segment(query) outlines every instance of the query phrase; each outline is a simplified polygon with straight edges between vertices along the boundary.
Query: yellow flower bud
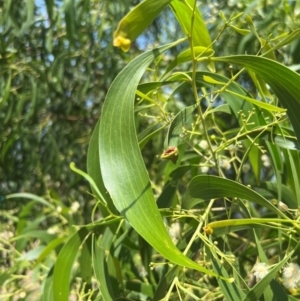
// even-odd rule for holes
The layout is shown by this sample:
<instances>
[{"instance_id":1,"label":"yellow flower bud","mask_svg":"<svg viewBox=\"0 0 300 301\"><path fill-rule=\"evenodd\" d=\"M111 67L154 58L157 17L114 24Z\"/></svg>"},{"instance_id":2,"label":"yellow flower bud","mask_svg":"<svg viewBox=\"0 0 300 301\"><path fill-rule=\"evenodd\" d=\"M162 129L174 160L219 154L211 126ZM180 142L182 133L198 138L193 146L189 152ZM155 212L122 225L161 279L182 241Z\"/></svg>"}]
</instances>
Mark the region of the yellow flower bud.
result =
<instances>
[{"instance_id":1,"label":"yellow flower bud","mask_svg":"<svg viewBox=\"0 0 300 301\"><path fill-rule=\"evenodd\" d=\"M131 40L123 37L122 36L119 36L115 37L113 41L113 44L115 47L119 47L123 50L122 51L126 52L129 51L131 44Z\"/></svg>"}]
</instances>

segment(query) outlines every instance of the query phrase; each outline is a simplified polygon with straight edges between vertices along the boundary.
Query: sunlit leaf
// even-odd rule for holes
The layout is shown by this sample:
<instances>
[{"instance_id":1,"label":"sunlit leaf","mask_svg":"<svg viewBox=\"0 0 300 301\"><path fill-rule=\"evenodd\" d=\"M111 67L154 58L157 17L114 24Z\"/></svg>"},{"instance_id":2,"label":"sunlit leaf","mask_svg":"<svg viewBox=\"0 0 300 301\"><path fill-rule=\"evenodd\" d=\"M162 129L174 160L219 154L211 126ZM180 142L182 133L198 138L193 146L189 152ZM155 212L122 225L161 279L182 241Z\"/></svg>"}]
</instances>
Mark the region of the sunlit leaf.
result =
<instances>
[{"instance_id":1,"label":"sunlit leaf","mask_svg":"<svg viewBox=\"0 0 300 301\"><path fill-rule=\"evenodd\" d=\"M287 109L287 113L294 128L295 134L300 142L300 121L298 113L300 109L300 75L294 72L288 68L272 60L266 58L248 55L243 56L234 56L218 58L214 58L213 60L239 64L251 70L261 77L273 90L279 99L283 107Z\"/></svg>"},{"instance_id":2,"label":"sunlit leaf","mask_svg":"<svg viewBox=\"0 0 300 301\"><path fill-rule=\"evenodd\" d=\"M114 34L114 40L113 42L114 46L119 47L125 52L129 50L132 42L145 30L158 15L168 4L172 0L162 0L158 1L148 0L144 0L138 5L133 8L120 22L117 29Z\"/></svg>"},{"instance_id":3,"label":"sunlit leaf","mask_svg":"<svg viewBox=\"0 0 300 301\"><path fill-rule=\"evenodd\" d=\"M240 300L245 297L245 293L241 290L240 284L241 284L239 279L235 279L235 282L230 284L220 279L218 281L219 286L225 297L227 301L233 301ZM229 277L229 276L225 268L223 263L221 263L221 261L218 256L212 248L206 247L206 253L207 251L208 258L212 263L213 270L217 273L224 276L225 277Z\"/></svg>"},{"instance_id":4,"label":"sunlit leaf","mask_svg":"<svg viewBox=\"0 0 300 301\"><path fill-rule=\"evenodd\" d=\"M87 158L87 168L88 174L96 185L95 189L92 184L91 188L92 188L94 194L100 197L104 197L107 205L110 211L114 213L116 210L114 205L108 193L107 192L103 182L102 175L99 164L99 147L98 143L99 125L98 121L94 130L89 144ZM106 208L100 201L99 205L101 209L103 216L110 215ZM100 193L99 195L98 190Z\"/></svg>"},{"instance_id":5,"label":"sunlit leaf","mask_svg":"<svg viewBox=\"0 0 300 301\"><path fill-rule=\"evenodd\" d=\"M173 0L170 5L174 13L184 32L187 36L191 36L193 41L193 47L200 46L211 47L211 41L210 36L205 23L202 18L197 6L195 7L195 11L193 11L194 5L194 0L186 0L185 2L178 0ZM191 22L193 14L194 16L193 32L192 30Z\"/></svg>"},{"instance_id":6,"label":"sunlit leaf","mask_svg":"<svg viewBox=\"0 0 300 301\"><path fill-rule=\"evenodd\" d=\"M179 23L186 36L191 38L192 43L190 46L192 47L201 46L209 48L212 48L211 39L205 23L202 17L198 8L195 4L195 0L189 0L183 1L177 0L173 0L170 4L171 8ZM210 62L208 65L211 71L215 71L214 63Z\"/></svg>"},{"instance_id":7,"label":"sunlit leaf","mask_svg":"<svg viewBox=\"0 0 300 301\"><path fill-rule=\"evenodd\" d=\"M284 214L258 193L248 187L241 184L237 182L227 179L214 176L206 175L201 175L193 178L190 183L188 187L188 192L190 197L195 198L207 199L211 199L223 197L235 197L247 200L255 203L267 208L278 215L284 218L288 218Z\"/></svg>"},{"instance_id":8,"label":"sunlit leaf","mask_svg":"<svg viewBox=\"0 0 300 301\"><path fill-rule=\"evenodd\" d=\"M137 139L134 121L134 99L136 88L141 77L148 66L156 56L176 44L175 43L142 54L126 66L119 74L111 86L106 98L100 122L99 140L100 166L104 183L116 207L119 211L128 221L131 225L143 238L167 259L176 264L198 270L211 275L215 275L214 273L197 264L182 254L174 245L163 223L154 198L148 174L141 155Z\"/></svg>"},{"instance_id":9,"label":"sunlit leaf","mask_svg":"<svg viewBox=\"0 0 300 301\"><path fill-rule=\"evenodd\" d=\"M63 247L58 255L54 269L53 278L53 292L54 300L59 301L65 301L69 300L70 283L72 279L72 275L71 271L75 259L78 254L79 248L85 239L87 234L87 229L83 228L71 236L67 242Z\"/></svg>"}]
</instances>

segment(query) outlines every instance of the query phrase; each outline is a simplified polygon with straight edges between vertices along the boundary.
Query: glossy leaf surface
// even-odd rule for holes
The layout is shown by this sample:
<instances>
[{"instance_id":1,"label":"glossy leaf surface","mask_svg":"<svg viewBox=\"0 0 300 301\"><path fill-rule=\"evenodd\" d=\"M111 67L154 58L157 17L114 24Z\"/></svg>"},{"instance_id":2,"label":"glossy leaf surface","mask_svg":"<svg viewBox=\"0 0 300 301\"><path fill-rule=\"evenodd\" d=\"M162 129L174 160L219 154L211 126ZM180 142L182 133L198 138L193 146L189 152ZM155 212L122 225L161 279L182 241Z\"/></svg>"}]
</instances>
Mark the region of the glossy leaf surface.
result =
<instances>
[{"instance_id":1,"label":"glossy leaf surface","mask_svg":"<svg viewBox=\"0 0 300 301\"><path fill-rule=\"evenodd\" d=\"M135 91L139 81L149 64L159 55L165 50L173 46L173 44L144 53L127 65L119 74L111 86L106 98L100 122L99 141L100 163L104 184L116 207L138 233L152 246L166 258L174 263L204 272L211 275L215 275L214 273L200 266L182 254L174 245L163 223L154 198L148 174L141 155L138 143L134 121L134 101Z\"/></svg>"}]
</instances>

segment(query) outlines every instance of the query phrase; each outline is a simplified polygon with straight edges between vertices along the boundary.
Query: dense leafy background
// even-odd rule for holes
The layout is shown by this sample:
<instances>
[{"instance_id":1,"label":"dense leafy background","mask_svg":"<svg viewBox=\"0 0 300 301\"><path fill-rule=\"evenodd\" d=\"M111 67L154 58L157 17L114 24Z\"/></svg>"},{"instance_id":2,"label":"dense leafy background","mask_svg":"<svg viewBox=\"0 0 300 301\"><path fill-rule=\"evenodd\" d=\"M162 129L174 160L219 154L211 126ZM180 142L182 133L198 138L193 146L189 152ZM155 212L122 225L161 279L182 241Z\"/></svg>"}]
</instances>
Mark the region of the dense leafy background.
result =
<instances>
[{"instance_id":1,"label":"dense leafy background","mask_svg":"<svg viewBox=\"0 0 300 301\"><path fill-rule=\"evenodd\" d=\"M142 295L153 296L153 289L165 271L158 269L154 271L149 268L153 252L149 245L127 225L123 223L118 229L110 224L110 219L76 232L72 225L87 224L107 213L95 210L95 198L89 194L90 189L87 181L79 174L70 169L70 163L75 162L77 169L86 170L88 145L94 128L99 117L104 99L113 80L123 67L134 58L146 50L185 36L170 9L166 8L146 31L133 44L129 52L125 53L112 46L113 33L120 19L140 1L74 0L17 1L3 0L0 4L0 181L1 247L4 253L0 260L0 287L4 282L6 288L0 291L7 300L52 300L52 278L54 276L55 298L61 294L67 299L70 272L74 258L76 264L73 273L73 298L84 300L99 298L91 269L91 261L101 267L95 273L97 279L117 279L122 282L120 274L126 279L127 298L138 300ZM189 165L175 166L158 158L164 147L166 131L159 131L153 140L148 136L150 131L159 129L162 120L151 116L158 116L159 112L156 108L147 109L141 104L137 111L135 123L139 134L140 147L152 182L155 197L160 208L165 208L182 201L182 208L189 209L202 202L196 195L205 193L193 188L193 184L206 180L195 178L187 190L190 179L199 173L197 165L203 163L189 148L179 147L180 160ZM270 40L300 27L300 1L258 1L201 1L197 3L202 13L212 40L217 37L224 23L218 12L222 11L227 20L233 13L244 12L243 16L235 20L234 26L245 29L249 26L244 15L249 14L252 18L255 29L261 38ZM223 169L224 175L233 180L240 172L244 184L257 183L257 174L261 175L262 184L260 188L265 198L278 197L278 191L270 181L275 176L282 181L282 198L292 208L296 208L298 177L299 155L294 146L281 151L289 164L285 165L280 158L278 147L267 142L263 145L269 151L273 164L277 164L275 172L267 158L250 173ZM244 36L232 28L227 28L214 45L215 56L226 56L236 54L255 54L259 51L261 42L253 32ZM192 91L186 88L184 81L178 74L168 79L182 84L176 88L177 96L166 104L166 109L174 115L187 106L194 105ZM274 52L276 59L296 71L300 70L300 37ZM208 119L212 128L216 125L225 133L224 137L229 140L239 126L239 115L229 115L230 107L223 107L215 119ZM215 64L220 75L214 77L214 81L225 81L237 67L229 68L226 60L217 60ZM187 43L169 49L158 67L163 71ZM242 94L256 98L258 93L245 72L237 81L252 94ZM175 268L169 270L166 282L160 285L153 298L160 299L177 272ZM201 88L210 91L212 84L205 79L206 74L198 73L197 82ZM159 70L153 71L157 65L152 65L150 71L144 75L143 80L158 81ZM176 87L172 83L158 95L163 103L173 96L168 93ZM246 264L254 264L256 259L252 249L247 249L242 259ZM114 292L110 288L101 292L103 296L118 295L120 287L113 283ZM180 242L179 249L183 251L191 234L188 230ZM289 138L295 134L286 122L281 129ZM139 90L146 94L155 88L146 85L139 85ZM191 64L187 62L179 67L182 71L191 70ZM64 274L60 268L52 269L59 253L58 266L64 265ZM200 245L198 241L191 250L195 256ZM193 219L187 219L186 224L191 228L195 227ZM237 209L236 214L245 214L247 205L241 209ZM231 90L240 93L247 93L234 85ZM195 137L195 144L200 143L205 137ZM225 149L224 157L232 155L231 150ZM104 251L114 249L108 259ZM198 275L189 272L190 279L197 279ZM258 126L262 124L259 118L252 117ZM230 97L224 92L222 96L229 103ZM238 299L245 295L237 288ZM259 215L260 211L252 208L252 214ZM209 281L210 288L216 287L215 282ZM224 234L221 229L216 231L216 236ZM78 250L83 243L83 248L78 259ZM214 271L222 268L215 262ZM19 192L4 200L3 196ZM238 248L238 244L231 243L232 249ZM276 235L271 229L268 238ZM209 173L216 174L216 170L212 168ZM228 182L227 189L235 187ZM217 134L214 128L209 134ZM185 158L180 157L185 150ZM281 144L287 146L285 139ZM165 216L171 215L166 211ZM163 260L158 256L157 261Z\"/></svg>"},{"instance_id":2,"label":"dense leafy background","mask_svg":"<svg viewBox=\"0 0 300 301\"><path fill-rule=\"evenodd\" d=\"M112 46L112 34L122 16L138 2L134 1L65 1L20 1L20 5L12 5L11 1L2 2L1 35L1 133L1 157L0 174L2 194L23 190L35 193L44 193L49 188L55 190L61 196L80 196L84 183L70 171L68 165L73 160L80 168L85 169L87 145L93 128L99 116L102 102L113 79L129 59L152 44L172 41L172 35L183 36L170 11L166 10L145 34L136 41L129 54L125 54ZM262 1L243 1L235 2L220 1L202 3L201 9L207 21L211 36L216 37L222 21L217 12L221 9L227 17L234 11L245 11L252 14L257 30L265 39L271 34L277 36L296 27L297 1L286 4L281 1L273 1L267 4ZM244 37L233 31L227 30L214 49L218 55L225 55L241 53L256 54L259 42L252 33ZM280 61L296 65L300 63L299 50L299 43L297 39L286 49L277 52ZM245 27L245 22L240 21L238 25Z\"/></svg>"}]
</instances>

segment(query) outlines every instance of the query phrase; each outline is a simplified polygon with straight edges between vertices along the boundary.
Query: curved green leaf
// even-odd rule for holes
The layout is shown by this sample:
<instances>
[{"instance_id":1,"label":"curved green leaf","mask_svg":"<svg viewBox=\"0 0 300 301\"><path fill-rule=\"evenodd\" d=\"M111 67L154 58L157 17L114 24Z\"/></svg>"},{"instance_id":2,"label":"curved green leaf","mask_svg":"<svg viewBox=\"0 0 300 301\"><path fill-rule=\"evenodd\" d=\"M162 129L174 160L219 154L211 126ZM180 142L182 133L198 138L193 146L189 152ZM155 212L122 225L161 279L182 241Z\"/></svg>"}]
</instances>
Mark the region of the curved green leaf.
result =
<instances>
[{"instance_id":1,"label":"curved green leaf","mask_svg":"<svg viewBox=\"0 0 300 301\"><path fill-rule=\"evenodd\" d=\"M173 0L170 4L172 10L186 36L192 38L192 47L201 46L206 47L212 49L212 45L210 36L205 23L203 19L197 6L195 7L195 11L193 11L195 0L184 0L186 1ZM211 71L215 71L214 62L211 61L208 66L210 67Z\"/></svg>"},{"instance_id":2,"label":"curved green leaf","mask_svg":"<svg viewBox=\"0 0 300 301\"><path fill-rule=\"evenodd\" d=\"M253 71L257 75L261 77L265 82L269 84L272 89L279 99L283 107L287 108L287 113L293 126L298 141L300 141L300 120L299 116L300 106L300 75L281 64L266 58L248 55L240 55L238 56L234 56L217 58L213 58L214 61L220 61L239 64Z\"/></svg>"},{"instance_id":3,"label":"curved green leaf","mask_svg":"<svg viewBox=\"0 0 300 301\"><path fill-rule=\"evenodd\" d=\"M70 238L61 250L59 254L54 268L53 281L53 292L54 300L59 301L65 301L69 300L69 288L72 276L71 271L74 261L78 253L80 247L82 243L85 239L88 233L85 228L82 228L72 236Z\"/></svg>"},{"instance_id":4,"label":"curved green leaf","mask_svg":"<svg viewBox=\"0 0 300 301\"><path fill-rule=\"evenodd\" d=\"M42 291L42 296L41 301L54 301L53 294L53 267L49 272L46 279L45 280L44 285Z\"/></svg>"},{"instance_id":5,"label":"curved green leaf","mask_svg":"<svg viewBox=\"0 0 300 301\"><path fill-rule=\"evenodd\" d=\"M106 252L111 248L112 241L114 236L108 227L104 233L103 238L96 240L94 238L93 243L92 261L94 272L95 272L95 276L98 282L98 286L101 293L105 300L110 301L115 300L115 295L110 279L108 270L108 266L106 258L107 256Z\"/></svg>"},{"instance_id":6,"label":"curved green leaf","mask_svg":"<svg viewBox=\"0 0 300 301\"><path fill-rule=\"evenodd\" d=\"M284 155L286 163L285 165L286 167L286 172L288 180L288 183L295 197L295 201L297 201L297 207L299 207L300 203L300 192L299 188L300 176L299 169L300 163L299 152L296 150L282 149L282 152Z\"/></svg>"},{"instance_id":7,"label":"curved green leaf","mask_svg":"<svg viewBox=\"0 0 300 301\"><path fill-rule=\"evenodd\" d=\"M214 176L206 175L201 175L193 178L190 183L188 187L188 192L190 197L193 198L210 199L224 197L235 197L247 200L258 204L269 209L285 219L288 219L285 215L267 200L258 193L251 189L237 182L227 179Z\"/></svg>"},{"instance_id":8,"label":"curved green leaf","mask_svg":"<svg viewBox=\"0 0 300 301\"><path fill-rule=\"evenodd\" d=\"M88 149L87 160L87 170L89 175L93 180L96 185L97 189L92 186L91 187L94 194L100 196L104 197L106 202L107 206L112 213L118 213L110 197L107 193L104 185L100 168L99 163L99 153L98 138L100 122L98 121L91 137ZM106 207L100 202L99 205L101 209L101 212L104 217L108 216L109 214ZM99 190L100 191L100 195L96 192Z\"/></svg>"},{"instance_id":9,"label":"curved green leaf","mask_svg":"<svg viewBox=\"0 0 300 301\"><path fill-rule=\"evenodd\" d=\"M55 206L51 204L51 203L40 197L36 195L29 193L13 193L15 194L10 194L5 196L5 199L18 198L23 198L33 200L53 210L55 210Z\"/></svg>"},{"instance_id":10,"label":"curved green leaf","mask_svg":"<svg viewBox=\"0 0 300 301\"><path fill-rule=\"evenodd\" d=\"M298 28L287 35L283 40L278 43L273 47L270 47L270 49L266 49L268 50L262 55L265 55L271 52L273 52L278 49L293 42L295 39L299 38L300 34L300 28Z\"/></svg>"},{"instance_id":11,"label":"curved green leaf","mask_svg":"<svg viewBox=\"0 0 300 301\"><path fill-rule=\"evenodd\" d=\"M245 297L245 293L242 291L241 286L240 280L237 276L234 283L230 283L230 284L225 282L220 279L218 279L218 283L220 288L223 293L226 300L227 301L235 301L240 300ZM213 248L206 246L205 249L207 254L208 260L210 260L211 261L213 270L217 272L217 273L226 276L224 277L229 277L229 276L226 269L218 256Z\"/></svg>"},{"instance_id":12,"label":"curved green leaf","mask_svg":"<svg viewBox=\"0 0 300 301\"><path fill-rule=\"evenodd\" d=\"M211 41L209 33L204 22L199 10L196 6L195 12L193 12L194 0L178 1L180 0L173 0L170 5L174 13L184 32L187 36L191 36L193 40L193 47L198 46L202 46L211 48ZM191 32L192 27L191 25L192 19L194 19L193 28L193 32ZM194 13L194 18L192 17Z\"/></svg>"},{"instance_id":13,"label":"curved green leaf","mask_svg":"<svg viewBox=\"0 0 300 301\"><path fill-rule=\"evenodd\" d=\"M152 130L147 136L146 136L139 140L139 146L141 150L142 150L149 141L150 140L161 131L166 127L166 125L160 126L162 127L157 128L157 124L156 124L152 126L151 126L149 130L153 129ZM156 128L154 131L153 128L156 127ZM145 130L145 131L146 132L148 129Z\"/></svg>"},{"instance_id":14,"label":"curved green leaf","mask_svg":"<svg viewBox=\"0 0 300 301\"><path fill-rule=\"evenodd\" d=\"M156 204L149 179L138 144L134 119L134 99L136 88L140 79L148 66L154 59L164 51L176 44L174 43L145 53L136 58L121 71L111 86L106 98L100 122L99 140L100 162L101 171L103 176L104 183L116 207L132 226L147 242L167 259L176 264L198 270L205 273L216 276L216 274L197 264L181 253L174 245L165 227Z\"/></svg>"},{"instance_id":15,"label":"curved green leaf","mask_svg":"<svg viewBox=\"0 0 300 301\"><path fill-rule=\"evenodd\" d=\"M57 238L51 241L45 248L35 262L35 266L36 266L41 262L47 257L48 257L51 252L57 247L65 241L65 237L59 237L61 238Z\"/></svg>"},{"instance_id":16,"label":"curved green leaf","mask_svg":"<svg viewBox=\"0 0 300 301\"><path fill-rule=\"evenodd\" d=\"M129 50L131 44L151 23L157 16L168 4L172 0L162 0L158 1L148 0L143 0L140 4L136 6L121 20L115 33L114 34L114 46L119 47L125 52Z\"/></svg>"},{"instance_id":17,"label":"curved green leaf","mask_svg":"<svg viewBox=\"0 0 300 301\"><path fill-rule=\"evenodd\" d=\"M285 223L296 224L299 222L289 219L268 218L244 218L240 219L239 218L235 219L229 219L225 220L215 221L212 222L207 224L207 227L209 227L213 229L222 227L221 228L234 226L257 225L261 225L261 226L269 224L275 224L280 223L278 224Z\"/></svg>"}]
</instances>

